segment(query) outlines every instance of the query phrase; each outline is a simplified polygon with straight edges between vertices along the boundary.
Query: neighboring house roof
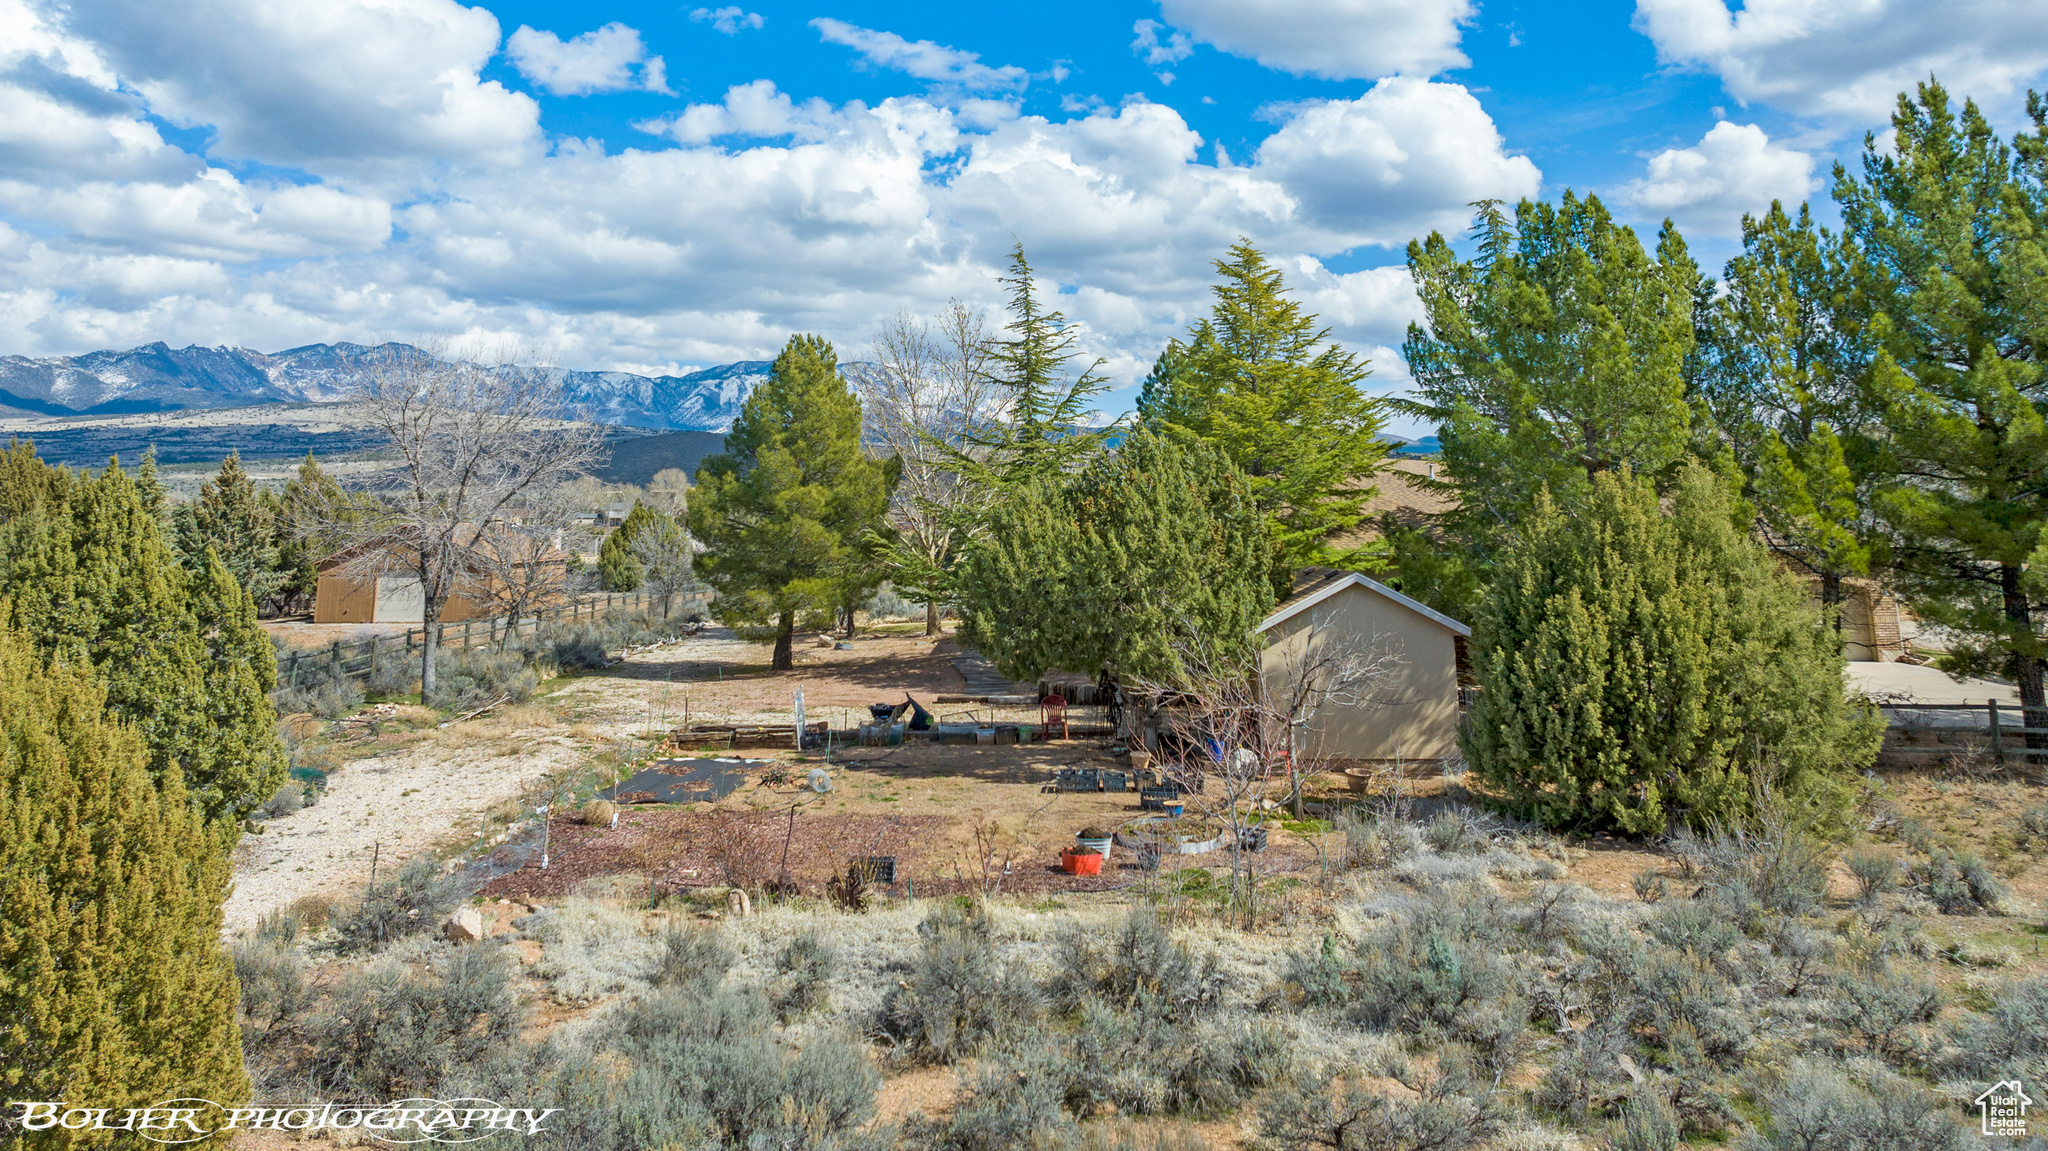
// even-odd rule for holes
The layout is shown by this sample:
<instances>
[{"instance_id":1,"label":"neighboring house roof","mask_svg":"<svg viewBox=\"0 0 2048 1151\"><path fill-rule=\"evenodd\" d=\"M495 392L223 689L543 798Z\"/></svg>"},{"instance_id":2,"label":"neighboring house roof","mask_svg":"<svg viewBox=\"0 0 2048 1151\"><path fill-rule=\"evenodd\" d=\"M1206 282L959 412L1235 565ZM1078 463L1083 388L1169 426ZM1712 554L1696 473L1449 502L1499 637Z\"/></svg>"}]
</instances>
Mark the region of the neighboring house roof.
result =
<instances>
[{"instance_id":1,"label":"neighboring house roof","mask_svg":"<svg viewBox=\"0 0 2048 1151\"><path fill-rule=\"evenodd\" d=\"M1263 632L1351 587L1361 587L1383 596L1463 637L1471 637L1470 627L1438 612L1407 596L1359 573L1324 567L1308 567L1297 574L1293 590L1258 626L1257 630Z\"/></svg>"}]
</instances>

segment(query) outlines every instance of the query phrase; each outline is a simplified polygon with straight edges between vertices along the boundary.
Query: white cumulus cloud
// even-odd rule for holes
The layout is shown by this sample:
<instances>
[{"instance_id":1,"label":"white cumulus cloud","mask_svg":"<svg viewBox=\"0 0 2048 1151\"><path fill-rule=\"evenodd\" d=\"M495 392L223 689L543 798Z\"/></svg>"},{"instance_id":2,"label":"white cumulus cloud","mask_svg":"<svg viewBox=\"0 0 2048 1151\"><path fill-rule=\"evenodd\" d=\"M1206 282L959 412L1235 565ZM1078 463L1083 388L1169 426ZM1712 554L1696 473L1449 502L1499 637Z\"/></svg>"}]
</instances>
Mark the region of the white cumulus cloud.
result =
<instances>
[{"instance_id":1,"label":"white cumulus cloud","mask_svg":"<svg viewBox=\"0 0 2048 1151\"><path fill-rule=\"evenodd\" d=\"M994 279L1015 236L1113 375L1134 381L1165 341L1209 308L1210 262L1241 235L1266 249L1340 339L1376 358L1375 388L1403 379L1389 352L1414 308L1404 268L1329 273L1322 259L1466 222L1468 200L1529 194L1541 184L1535 165L1507 153L1490 117L1465 87L1404 77L1384 80L1354 98L1270 109L1272 136L1231 165L1173 108L1135 98L1025 116L1014 94L1028 78L943 47L837 26L876 65L902 69L907 93L875 102L798 99L764 78L644 124L640 147L541 137L535 100L478 78L500 47L489 15L436 0L333 0L305 18L378 42L394 58L366 62L362 89L332 95L364 123L341 142L286 138L330 113L302 94L264 103L290 77L328 92L334 65L314 49L264 66L260 51L222 37L175 62L76 14L38 16L9 36L9 0L0 4L0 353L72 353L157 340L279 348L321 340L405 338L429 333L545 345L567 366L656 371L770 355L792 331L817 331L859 356L879 319L903 308L929 312L953 297L992 307L1002 299ZM153 127L160 95L184 122L212 129L204 145ZM213 153L300 165L287 179L224 164ZM252 17L270 52L284 54L300 41ZM426 147L461 124L460 108L481 135ZM327 50L355 58L346 38Z\"/></svg>"},{"instance_id":2,"label":"white cumulus cloud","mask_svg":"<svg viewBox=\"0 0 2048 1151\"><path fill-rule=\"evenodd\" d=\"M1161 0L1161 10L1169 24L1187 31L1195 40L1282 71L1331 79L1373 79L1398 74L1425 76L1470 64L1460 49L1461 25L1475 14L1473 0Z\"/></svg>"},{"instance_id":3,"label":"white cumulus cloud","mask_svg":"<svg viewBox=\"0 0 2048 1151\"><path fill-rule=\"evenodd\" d=\"M1023 88L1028 77L1024 69L1014 66L991 67L980 63L978 54L944 46L928 40L910 41L895 33L865 29L833 18L817 18L810 22L824 41L854 48L868 65L899 71L922 80L952 85L971 90L998 90Z\"/></svg>"},{"instance_id":4,"label":"white cumulus cloud","mask_svg":"<svg viewBox=\"0 0 2048 1151\"><path fill-rule=\"evenodd\" d=\"M743 28L760 29L765 25L764 17L757 13L747 12L740 7L730 6L715 9L697 8L690 12L690 20L710 23L714 31L727 35L737 35Z\"/></svg>"},{"instance_id":5,"label":"white cumulus cloud","mask_svg":"<svg viewBox=\"0 0 2048 1151\"><path fill-rule=\"evenodd\" d=\"M638 31L617 21L564 41L552 33L522 25L507 39L506 52L522 76L555 95L576 95L633 89L669 94L663 58L649 54Z\"/></svg>"},{"instance_id":6,"label":"white cumulus cloud","mask_svg":"<svg viewBox=\"0 0 2048 1151\"><path fill-rule=\"evenodd\" d=\"M1661 61L1715 73L1732 96L1806 115L1822 115L1863 122L1882 119L1894 105L1897 95L1934 74L1954 92L1986 100L2007 100L2048 68L2048 5L2036 0L1747 0L1736 10L1723 0L1638 0L1634 24L1654 42Z\"/></svg>"},{"instance_id":7,"label":"white cumulus cloud","mask_svg":"<svg viewBox=\"0 0 2048 1151\"><path fill-rule=\"evenodd\" d=\"M1646 175L1625 188L1624 200L1648 215L1670 217L1683 231L1729 237L1741 235L1740 220L1743 214L1762 214L1774 199L1793 207L1817 187L1814 158L1809 154L1774 143L1760 127L1723 121L1708 131L1699 144L1688 148L1666 150L1648 159Z\"/></svg>"},{"instance_id":8,"label":"white cumulus cloud","mask_svg":"<svg viewBox=\"0 0 2048 1151\"><path fill-rule=\"evenodd\" d=\"M1470 217L1469 203L1484 198L1514 199L1537 194L1542 177L1531 160L1505 153L1503 138L1475 96L1459 85L1396 77L1382 80L1357 99L1321 101L1301 106L1254 153L1258 169L1279 179L1298 201L1304 214L1325 228L1368 237L1372 243L1397 244L1431 229L1461 229Z\"/></svg>"},{"instance_id":9,"label":"white cumulus cloud","mask_svg":"<svg viewBox=\"0 0 2048 1151\"><path fill-rule=\"evenodd\" d=\"M381 175L419 163L516 165L540 147L538 107L531 98L477 74L498 49L500 28L490 12L445 0L329 0L323 3L279 5L257 0L196 0L171 6L150 0L98 0L62 9L65 29L163 118L182 127L209 127L215 134L209 154L355 176Z\"/></svg>"}]
</instances>

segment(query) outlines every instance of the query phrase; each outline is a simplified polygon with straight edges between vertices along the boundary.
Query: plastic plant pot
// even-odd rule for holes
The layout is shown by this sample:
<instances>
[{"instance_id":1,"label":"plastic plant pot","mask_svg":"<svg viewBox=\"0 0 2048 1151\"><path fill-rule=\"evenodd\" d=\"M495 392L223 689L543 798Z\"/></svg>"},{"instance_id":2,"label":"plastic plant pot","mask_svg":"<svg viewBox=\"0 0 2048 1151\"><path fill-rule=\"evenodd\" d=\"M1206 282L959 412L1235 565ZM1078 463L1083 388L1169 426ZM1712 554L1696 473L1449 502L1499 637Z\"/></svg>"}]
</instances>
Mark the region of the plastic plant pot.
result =
<instances>
[{"instance_id":1,"label":"plastic plant pot","mask_svg":"<svg viewBox=\"0 0 2048 1151\"><path fill-rule=\"evenodd\" d=\"M1084 853L1068 848L1061 853L1062 870L1071 875L1082 876L1100 876L1105 856L1092 850Z\"/></svg>"},{"instance_id":2,"label":"plastic plant pot","mask_svg":"<svg viewBox=\"0 0 2048 1151\"><path fill-rule=\"evenodd\" d=\"M1162 809L1168 817L1178 817L1182 815L1184 810L1184 805L1179 803L1168 803L1162 805Z\"/></svg>"}]
</instances>

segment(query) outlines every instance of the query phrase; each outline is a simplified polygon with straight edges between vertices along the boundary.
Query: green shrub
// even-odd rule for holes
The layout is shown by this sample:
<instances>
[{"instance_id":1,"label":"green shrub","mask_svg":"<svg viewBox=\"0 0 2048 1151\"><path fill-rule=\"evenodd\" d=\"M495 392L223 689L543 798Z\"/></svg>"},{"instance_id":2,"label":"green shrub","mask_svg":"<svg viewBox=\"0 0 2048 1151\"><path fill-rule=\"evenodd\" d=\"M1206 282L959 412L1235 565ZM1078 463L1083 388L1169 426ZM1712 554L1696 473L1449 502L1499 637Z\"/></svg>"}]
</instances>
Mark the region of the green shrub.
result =
<instances>
[{"instance_id":1,"label":"green shrub","mask_svg":"<svg viewBox=\"0 0 2048 1151\"><path fill-rule=\"evenodd\" d=\"M335 933L330 945L343 954L375 949L404 936L434 929L462 898L457 882L451 877L443 877L439 863L430 856L422 855L406 864L395 879L369 885L354 905L336 913L331 923Z\"/></svg>"},{"instance_id":2,"label":"green shrub","mask_svg":"<svg viewBox=\"0 0 2048 1151\"><path fill-rule=\"evenodd\" d=\"M371 668L366 680L367 693L371 695L390 697L407 695L418 689L420 670L419 652L380 645L373 655Z\"/></svg>"},{"instance_id":3,"label":"green shrub","mask_svg":"<svg viewBox=\"0 0 2048 1151\"><path fill-rule=\"evenodd\" d=\"M1561 1050L1545 1072L1534 1091L1535 1104L1562 1115L1577 1125L1585 1122L1590 1113L1603 1109L1617 1094L1622 1075L1618 1057L1626 1054L1631 1045L1626 1028L1604 1021L1565 1033Z\"/></svg>"},{"instance_id":4,"label":"green shrub","mask_svg":"<svg viewBox=\"0 0 2048 1151\"><path fill-rule=\"evenodd\" d=\"M1692 951L1703 959L1718 958L1734 948L1743 939L1737 925L1728 919L1721 908L1706 901L1680 901L1660 907L1646 926L1651 937L1679 951Z\"/></svg>"},{"instance_id":5,"label":"green shrub","mask_svg":"<svg viewBox=\"0 0 2048 1151\"><path fill-rule=\"evenodd\" d=\"M784 947L777 960L777 975L771 997L778 1019L786 1023L809 1012L825 1009L829 1001L829 982L837 967L837 952L812 930L797 936Z\"/></svg>"},{"instance_id":6,"label":"green shrub","mask_svg":"<svg viewBox=\"0 0 2048 1151\"><path fill-rule=\"evenodd\" d=\"M1954 1035L1965 1071L1987 1077L2006 1077L2032 1070L2024 1078L2048 1078L2048 978L2036 977L1992 989L1989 1011L1957 1024Z\"/></svg>"},{"instance_id":7,"label":"green shrub","mask_svg":"<svg viewBox=\"0 0 2048 1151\"><path fill-rule=\"evenodd\" d=\"M296 779L288 779L269 800L258 809L254 816L264 820L276 819L291 815L309 805L311 785Z\"/></svg>"},{"instance_id":8,"label":"green shrub","mask_svg":"<svg viewBox=\"0 0 2048 1151\"><path fill-rule=\"evenodd\" d=\"M1403 1069L1398 1077L1413 1095L1387 1093L1362 1085L1355 1076L1345 1078L1340 1088L1328 1070L1300 1075L1260 1102L1257 1112L1258 1132L1270 1145L1286 1148L1331 1148L1340 1151L1460 1151L1481 1146L1500 1133L1510 1114L1484 1082L1477 1080L1460 1060L1446 1056L1440 1073L1420 1074Z\"/></svg>"},{"instance_id":9,"label":"green shrub","mask_svg":"<svg viewBox=\"0 0 2048 1151\"><path fill-rule=\"evenodd\" d=\"M1434 816L1424 830L1424 839L1434 850L1446 854L1462 853L1467 854L1484 853L1490 845L1490 838L1476 820L1461 808L1448 807Z\"/></svg>"},{"instance_id":10,"label":"green shrub","mask_svg":"<svg viewBox=\"0 0 2048 1151\"><path fill-rule=\"evenodd\" d=\"M1635 1089L1620 1109L1618 1129L1609 1145L1610 1151L1674 1151L1679 1142L1680 1130L1678 1118L1669 1100L1655 1088L1645 1083Z\"/></svg>"},{"instance_id":11,"label":"green shrub","mask_svg":"<svg viewBox=\"0 0 2048 1151\"><path fill-rule=\"evenodd\" d=\"M881 1145L864 1142L859 1129L872 1118L880 1077L862 1045L834 1033L814 1037L795 1053L772 1039L773 1020L766 999L755 990L716 990L677 985L630 1001L596 1028L584 1049L570 1052L550 1081L527 1091L564 1109L550 1136L536 1146L565 1151L635 1151L655 1147L737 1149L755 1147L834 1149Z\"/></svg>"},{"instance_id":12,"label":"green shrub","mask_svg":"<svg viewBox=\"0 0 2048 1151\"><path fill-rule=\"evenodd\" d=\"M1887 853L1871 849L1860 849L1848 853L1843 860L1857 883L1859 901L1866 905L1874 904L1879 897L1889 892L1895 884L1899 868L1897 859Z\"/></svg>"},{"instance_id":13,"label":"green shrub","mask_svg":"<svg viewBox=\"0 0 2048 1151\"><path fill-rule=\"evenodd\" d=\"M1778 1088L1765 1093L1763 1103L1770 1119L1763 1129L1745 1143L1745 1151L1809 1151L1823 1147L1831 1151L1947 1151L1972 1145L1953 1111L1930 1092L1887 1070L1873 1069L1859 1083L1843 1070L1823 1064L1801 1061L1793 1065Z\"/></svg>"},{"instance_id":14,"label":"green shrub","mask_svg":"<svg viewBox=\"0 0 2048 1151\"><path fill-rule=\"evenodd\" d=\"M539 678L518 653L481 647L443 650L437 661L435 693L429 704L448 710L467 710L500 700L511 703L524 703L538 687Z\"/></svg>"},{"instance_id":15,"label":"green shrub","mask_svg":"<svg viewBox=\"0 0 2048 1151\"><path fill-rule=\"evenodd\" d=\"M497 947L482 945L458 948L434 961L427 972L415 972L392 960L347 976L308 1028L308 1048L304 1069L315 1089L334 1096L376 1100L435 1095L455 1076L484 1059L494 1048L516 1042L524 1017L512 989L512 966Z\"/></svg>"},{"instance_id":16,"label":"green shrub","mask_svg":"<svg viewBox=\"0 0 2048 1151\"><path fill-rule=\"evenodd\" d=\"M1542 496L1505 552L1473 625L1472 660L1481 689L1460 735L1472 768L1518 812L1548 827L1608 827L1635 834L1660 832L1673 820L1703 826L1747 818L1755 784L1766 779L1801 811L1832 819L1847 807L1849 773L1873 760L1884 721L1845 697L1842 650L1804 588L1735 524L1730 493L1703 465L1680 470L1666 513L1652 484L1624 472L1598 476L1585 503L1566 511Z\"/></svg>"},{"instance_id":17,"label":"green shrub","mask_svg":"<svg viewBox=\"0 0 2048 1151\"><path fill-rule=\"evenodd\" d=\"M1967 852L1954 855L1939 847L1933 847L1924 860L1913 863L1909 870L1912 883L1943 913L1952 915L2001 914L2009 903L2010 892L1975 855Z\"/></svg>"},{"instance_id":18,"label":"green shrub","mask_svg":"<svg viewBox=\"0 0 2048 1151\"><path fill-rule=\"evenodd\" d=\"M1060 966L1049 986L1053 1005L1061 1011L1073 1010L1087 997L1100 997L1126 1009L1138 1008L1179 1021L1190 1020L1216 1006L1223 983L1214 951L1200 962L1173 938L1170 931L1151 907L1140 907L1130 912L1103 946L1098 932L1071 924L1059 939Z\"/></svg>"},{"instance_id":19,"label":"green shrub","mask_svg":"<svg viewBox=\"0 0 2048 1151\"><path fill-rule=\"evenodd\" d=\"M1943 1006L1939 987L1919 979L1882 973L1871 979L1848 974L1836 976L1831 985L1833 1000L1829 1020L1842 1035L1882 1059L1897 1061L1911 1056L1921 1045L1924 1028L1934 1020Z\"/></svg>"},{"instance_id":20,"label":"green shrub","mask_svg":"<svg viewBox=\"0 0 2048 1151\"><path fill-rule=\"evenodd\" d=\"M240 988L238 1020L245 1052L252 1053L267 1045L274 1033L295 1031L305 1011L312 1005L313 997L305 976L303 960L288 942L260 935L256 938L236 940L231 949L236 978Z\"/></svg>"},{"instance_id":21,"label":"green shrub","mask_svg":"<svg viewBox=\"0 0 2048 1151\"><path fill-rule=\"evenodd\" d=\"M950 1063L977 1051L988 1039L1008 1027L1030 1025L1042 1012L1039 991L1022 971L1002 961L996 953L987 911L978 904L966 909L950 905L926 919L917 927L923 945L907 976L888 995L883 1006L883 1028L906 1058L927 1063Z\"/></svg>"},{"instance_id":22,"label":"green shrub","mask_svg":"<svg viewBox=\"0 0 2048 1151\"><path fill-rule=\"evenodd\" d=\"M719 931L712 927L677 927L670 928L664 938L661 956L652 976L655 987L691 989L706 995L718 986L737 959L737 954Z\"/></svg>"}]
</instances>

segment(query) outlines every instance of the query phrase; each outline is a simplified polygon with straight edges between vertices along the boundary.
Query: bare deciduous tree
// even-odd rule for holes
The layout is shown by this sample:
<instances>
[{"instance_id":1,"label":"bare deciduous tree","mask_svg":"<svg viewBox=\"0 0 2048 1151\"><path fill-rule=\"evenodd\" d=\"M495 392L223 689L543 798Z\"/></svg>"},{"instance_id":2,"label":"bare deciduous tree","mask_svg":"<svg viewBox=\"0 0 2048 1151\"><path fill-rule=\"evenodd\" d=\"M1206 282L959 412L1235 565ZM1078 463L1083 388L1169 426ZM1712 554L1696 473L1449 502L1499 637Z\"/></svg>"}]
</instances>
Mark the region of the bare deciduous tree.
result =
<instances>
[{"instance_id":1,"label":"bare deciduous tree","mask_svg":"<svg viewBox=\"0 0 2048 1151\"><path fill-rule=\"evenodd\" d=\"M663 621L670 617L674 597L694 583L693 550L686 533L673 518L657 517L657 522L642 530L632 541L629 550L643 568L641 589L660 600Z\"/></svg>"},{"instance_id":2,"label":"bare deciduous tree","mask_svg":"<svg viewBox=\"0 0 2048 1151\"><path fill-rule=\"evenodd\" d=\"M1163 749L1162 775L1183 788L1183 800L1222 825L1231 857L1231 899L1246 928L1253 927L1257 912L1258 882L1247 853L1277 787L1299 817L1303 780L1326 769L1332 761L1325 733L1336 709L1371 705L1400 661L1380 636L1346 636L1329 616L1314 616L1305 635L1279 653L1262 653L1248 647L1235 658L1212 664L1191 650L1182 652L1187 678L1178 684L1140 683L1133 686L1157 724Z\"/></svg>"},{"instance_id":3,"label":"bare deciduous tree","mask_svg":"<svg viewBox=\"0 0 2048 1151\"><path fill-rule=\"evenodd\" d=\"M887 558L896 587L925 602L927 635L940 633L939 606L952 598L952 566L974 518L972 505L982 494L950 467L947 453L964 448L969 433L990 426L1001 416L1004 396L989 374L988 339L981 313L955 299L932 320L898 312L878 333L872 355L881 368L857 378L867 439L875 448L902 461L902 474L890 515L895 532Z\"/></svg>"},{"instance_id":4,"label":"bare deciduous tree","mask_svg":"<svg viewBox=\"0 0 2048 1151\"><path fill-rule=\"evenodd\" d=\"M360 577L400 572L418 579L426 637L421 664L422 693L430 698L436 690L436 659L442 614L450 598L477 581L477 539L511 523L523 506L539 503L548 490L584 473L602 454L601 428L572 418L559 376L518 358L502 354L482 361L451 356L444 345L428 345L420 350L390 353L370 363L354 384L355 415L365 427L383 434L398 462L396 481L379 493L379 512L355 528L349 571Z\"/></svg>"},{"instance_id":5,"label":"bare deciduous tree","mask_svg":"<svg viewBox=\"0 0 2048 1151\"><path fill-rule=\"evenodd\" d=\"M1328 744L1328 721L1335 720L1339 709L1352 709L1383 702L1384 689L1395 668L1404 662L1387 637L1344 632L1330 613L1314 612L1306 629L1283 651L1266 660L1263 691L1273 718L1283 732L1277 742L1287 750L1288 805L1298 819L1302 813L1302 791L1305 780L1321 772L1334 757Z\"/></svg>"}]
</instances>

